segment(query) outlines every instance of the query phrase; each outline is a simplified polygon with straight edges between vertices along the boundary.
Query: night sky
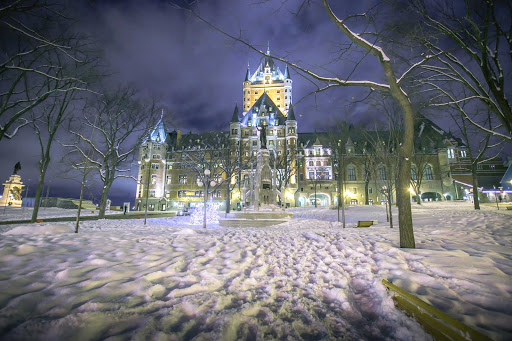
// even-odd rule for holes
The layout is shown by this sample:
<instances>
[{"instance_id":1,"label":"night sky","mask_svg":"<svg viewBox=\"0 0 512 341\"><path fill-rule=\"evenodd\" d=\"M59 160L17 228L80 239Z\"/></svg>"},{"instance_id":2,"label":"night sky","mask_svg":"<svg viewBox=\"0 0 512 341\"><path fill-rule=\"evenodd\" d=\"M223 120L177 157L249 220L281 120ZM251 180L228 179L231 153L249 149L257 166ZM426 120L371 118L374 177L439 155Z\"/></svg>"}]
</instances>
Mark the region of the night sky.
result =
<instances>
[{"instance_id":1,"label":"night sky","mask_svg":"<svg viewBox=\"0 0 512 341\"><path fill-rule=\"evenodd\" d=\"M242 84L248 63L252 73L257 69L261 56L239 43L235 43L194 18L187 11L175 9L169 1L141 1L91 1L73 2L79 20L77 29L96 38L104 50L106 60L114 74L113 78L120 83L131 83L138 87L143 95L158 97L166 109L167 118L173 122L174 127L193 132L227 129L235 104L242 102ZM381 82L384 75L372 56L364 58L353 75L354 59L359 60L362 54L350 53L337 60L333 60L340 45L347 42L335 26L329 21L320 1L316 1L296 12L303 0L283 1L269 1L220 0L200 2L200 15L234 36L240 35L265 52L269 41L271 52L324 75L346 77L356 80L368 79ZM296 114L300 133L326 129L325 121L334 116L340 116L354 124L373 126L380 116L378 110L355 102L365 97L368 91L364 89L336 88L320 94L301 99L316 88L295 72L291 70ZM16 161L22 161L22 181L30 183L30 196L34 195L39 150L31 129L27 128L13 139L0 141L0 181L6 181ZM59 179L58 161L61 151L56 147L56 156L49 170L50 196L78 197L78 189L72 182ZM116 180L111 191L111 199L117 204L135 198L135 181ZM331 1L333 9L339 17L358 12L369 7L374 1L351 1ZM137 165L133 164L133 174L135 177ZM284 71L284 65L278 61L280 68Z\"/></svg>"}]
</instances>

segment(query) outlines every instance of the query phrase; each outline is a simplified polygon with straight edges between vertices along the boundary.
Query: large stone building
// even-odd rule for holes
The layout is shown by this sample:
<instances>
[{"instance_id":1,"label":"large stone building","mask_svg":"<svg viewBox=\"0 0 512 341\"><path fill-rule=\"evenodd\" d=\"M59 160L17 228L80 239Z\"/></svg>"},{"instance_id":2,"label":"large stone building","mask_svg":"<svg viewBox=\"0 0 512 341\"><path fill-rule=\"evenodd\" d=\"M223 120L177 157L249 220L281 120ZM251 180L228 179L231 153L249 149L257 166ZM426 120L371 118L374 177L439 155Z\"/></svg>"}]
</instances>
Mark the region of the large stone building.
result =
<instances>
[{"instance_id":1,"label":"large stone building","mask_svg":"<svg viewBox=\"0 0 512 341\"><path fill-rule=\"evenodd\" d=\"M205 188L202 173L207 160L191 162L198 154L210 159L219 159L208 167L217 168L211 176L215 182L208 194L225 209L228 188L231 208L236 208L245 205L280 203L287 206L326 205L336 205L339 192L347 204L358 205L383 203L382 188L389 188L390 182L396 175L396 170L390 169L392 163L376 155L375 138L390 135L386 132L367 132L351 128L339 136L328 133L299 133L293 106L292 82L286 65L283 73L268 53L252 75L248 67L243 84L243 101L241 112L236 105L230 121L226 116L226 127L229 123L229 131L194 134L182 134L181 130L168 132L161 121L140 149L138 180L135 204L135 210L143 210L147 201L149 210L171 210L198 205L203 202ZM465 146L455 143L454 137L427 119L422 117L417 119L415 140L416 150L413 160L412 178L421 179L421 187L416 189L423 200L447 200L461 198L452 175L463 158ZM232 161L236 160L242 167L229 175L218 165L223 163L220 153ZM341 168L344 181L344 189L340 190L338 172ZM257 169L262 162L267 162L266 171ZM417 195L411 185L411 201ZM342 149L338 141L343 141Z\"/></svg>"}]
</instances>

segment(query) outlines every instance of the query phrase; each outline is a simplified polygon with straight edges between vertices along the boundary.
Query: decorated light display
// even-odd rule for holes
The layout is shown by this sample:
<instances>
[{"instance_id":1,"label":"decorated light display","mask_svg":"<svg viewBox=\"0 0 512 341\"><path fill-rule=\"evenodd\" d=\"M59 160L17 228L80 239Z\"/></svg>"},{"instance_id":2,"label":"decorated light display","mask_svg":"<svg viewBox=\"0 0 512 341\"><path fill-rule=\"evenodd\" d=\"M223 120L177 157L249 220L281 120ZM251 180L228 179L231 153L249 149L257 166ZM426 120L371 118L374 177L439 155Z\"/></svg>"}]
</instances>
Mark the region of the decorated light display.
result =
<instances>
[{"instance_id":1,"label":"decorated light display","mask_svg":"<svg viewBox=\"0 0 512 341\"><path fill-rule=\"evenodd\" d=\"M219 222L219 218L218 210L219 204L211 201L207 203L206 214L206 222L209 223L214 223L214 224ZM195 225L199 225L203 224L204 210L204 205L203 207L199 207L191 214L191 218L190 219L191 223Z\"/></svg>"}]
</instances>

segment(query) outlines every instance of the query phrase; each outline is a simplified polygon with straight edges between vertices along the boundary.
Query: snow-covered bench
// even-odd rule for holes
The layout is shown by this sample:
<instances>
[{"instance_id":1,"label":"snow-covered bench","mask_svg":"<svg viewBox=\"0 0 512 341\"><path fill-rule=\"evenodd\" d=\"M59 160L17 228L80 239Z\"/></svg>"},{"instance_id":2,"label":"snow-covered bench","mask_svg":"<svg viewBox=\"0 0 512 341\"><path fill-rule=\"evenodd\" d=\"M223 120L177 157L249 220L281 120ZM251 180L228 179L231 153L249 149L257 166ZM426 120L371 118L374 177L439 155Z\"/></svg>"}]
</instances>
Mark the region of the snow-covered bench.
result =
<instances>
[{"instance_id":1,"label":"snow-covered bench","mask_svg":"<svg viewBox=\"0 0 512 341\"><path fill-rule=\"evenodd\" d=\"M368 227L372 226L374 222L373 220L368 220L370 221L358 221L358 223L357 227Z\"/></svg>"}]
</instances>

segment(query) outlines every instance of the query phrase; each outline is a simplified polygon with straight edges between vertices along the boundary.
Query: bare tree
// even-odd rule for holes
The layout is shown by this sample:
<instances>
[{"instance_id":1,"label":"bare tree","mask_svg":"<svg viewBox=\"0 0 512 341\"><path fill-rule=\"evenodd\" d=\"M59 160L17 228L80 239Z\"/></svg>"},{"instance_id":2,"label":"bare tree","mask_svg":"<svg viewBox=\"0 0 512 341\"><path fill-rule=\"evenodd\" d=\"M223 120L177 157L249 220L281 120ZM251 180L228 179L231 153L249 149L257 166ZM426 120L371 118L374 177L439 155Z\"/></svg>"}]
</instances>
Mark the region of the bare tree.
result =
<instances>
[{"instance_id":1,"label":"bare tree","mask_svg":"<svg viewBox=\"0 0 512 341\"><path fill-rule=\"evenodd\" d=\"M510 77L510 68L512 64L512 26L509 21L512 14L512 5L506 1L502 3L490 0L465 1L464 5L448 0L429 2L417 0L409 4L419 15L418 25L422 28L414 31L422 34L414 34L413 39L420 42L426 50L438 57L421 66L421 74L413 73L416 86L421 86L421 91L432 93L432 104L441 107L456 107L462 103L488 109L492 114L495 125L491 126L484 124L468 111L460 112L467 122L485 133L512 142L512 110L509 98L510 92L509 84L505 81Z\"/></svg>"},{"instance_id":2,"label":"bare tree","mask_svg":"<svg viewBox=\"0 0 512 341\"><path fill-rule=\"evenodd\" d=\"M416 200L417 204L422 204L421 195L421 186L427 174L428 174L427 169L435 158L436 155L423 150L419 147L413 152L412 159L413 164L411 168L411 186L414 191L416 196Z\"/></svg>"},{"instance_id":3,"label":"bare tree","mask_svg":"<svg viewBox=\"0 0 512 341\"><path fill-rule=\"evenodd\" d=\"M220 138L220 140L212 148L216 149L219 154L219 161L218 165L224 174L226 179L225 183L226 195L226 214L230 214L231 198L231 193L235 186L241 182L240 175L243 170L248 168L249 160L243 159L240 148L240 144L228 138L228 134Z\"/></svg>"},{"instance_id":4,"label":"bare tree","mask_svg":"<svg viewBox=\"0 0 512 341\"><path fill-rule=\"evenodd\" d=\"M282 151L278 151L274 150L274 152L271 156L271 162L270 166L275 170L275 178L281 205L283 208L286 203L286 197L285 193L286 187L292 183L293 179L297 182L298 172L296 157L297 153L295 145L288 146L286 138L284 141L284 147Z\"/></svg>"},{"instance_id":5,"label":"bare tree","mask_svg":"<svg viewBox=\"0 0 512 341\"><path fill-rule=\"evenodd\" d=\"M23 127L31 123L28 113L54 96L59 93L85 89L85 84L71 74L62 71L66 64L84 62L83 54L78 47L88 41L83 37L69 36L71 20L63 12L64 6L51 1L37 0L28 1L10 0L0 6L0 34L4 41L0 46L2 56L0 63L0 141L4 138L12 138Z\"/></svg>"},{"instance_id":6,"label":"bare tree","mask_svg":"<svg viewBox=\"0 0 512 341\"><path fill-rule=\"evenodd\" d=\"M134 179L130 174L130 169L124 167L132 158L142 143L148 136L160 118L156 109L154 101L148 102L136 99L136 91L130 87L124 87L112 92L106 92L94 99L88 111L84 113L82 119L77 123L81 125L75 127L70 131L77 139L76 143L66 145L77 151L90 165L94 165L98 171L103 186L99 214L100 219L105 216L106 205L110 189L115 179L122 177ZM88 131L96 130L94 142L89 136ZM92 156L88 153L88 148L93 149ZM82 140L83 144L77 143Z\"/></svg>"},{"instance_id":7,"label":"bare tree","mask_svg":"<svg viewBox=\"0 0 512 341\"><path fill-rule=\"evenodd\" d=\"M478 186L478 181L477 172L479 163L490 161L498 156L502 149L495 151L493 155L488 156L488 151L503 144L503 139L497 139L489 134L482 134L482 130L476 127L467 120L468 112L469 111L467 103L459 103L454 106L457 109L449 111L452 120L458 129L458 133L462 138L466 146L468 156L470 160L472 177L474 210L480 210L480 204ZM478 123L478 125L492 129L492 120L491 111L482 111L471 114L473 121ZM471 109L475 110L476 108Z\"/></svg>"},{"instance_id":8,"label":"bare tree","mask_svg":"<svg viewBox=\"0 0 512 341\"><path fill-rule=\"evenodd\" d=\"M338 212L338 222L340 222L340 206L341 208L341 219L343 228L346 228L345 219L345 172L346 162L345 162L347 154L346 146L352 127L347 122L336 117L332 117L328 124L329 126L328 133L329 141L329 145L331 149L331 156L333 167L336 177L338 192L337 206Z\"/></svg>"},{"instance_id":9,"label":"bare tree","mask_svg":"<svg viewBox=\"0 0 512 341\"><path fill-rule=\"evenodd\" d=\"M89 58L87 63L83 62L64 63L60 60L60 56L56 55L57 63L60 67L56 79L52 79L50 83L55 83L56 88L67 87L67 91L54 93L50 96L50 100L42 105L32 109L32 115L31 124L38 139L41 154L41 158L39 162L39 179L36 191L34 208L31 220L34 223L37 219L38 211L46 174L51 161L52 146L58 131L64 121L73 114L74 104L79 100L80 88L74 88L78 84L87 84L91 82L95 79L91 70L95 66L96 58ZM66 83L63 87L59 83Z\"/></svg>"},{"instance_id":10,"label":"bare tree","mask_svg":"<svg viewBox=\"0 0 512 341\"><path fill-rule=\"evenodd\" d=\"M203 228L207 227L207 203L210 196L218 190L225 183L230 187L231 177L238 172L238 168L232 168L227 166L225 157L229 156L231 161L231 150L228 139L222 134L204 135L198 146L198 144L193 148L183 150L183 160L182 162L183 168L190 170L190 175L195 177L196 183L199 187L203 187L203 196L204 200L203 215ZM226 198L230 195L228 191Z\"/></svg>"}]
</instances>

